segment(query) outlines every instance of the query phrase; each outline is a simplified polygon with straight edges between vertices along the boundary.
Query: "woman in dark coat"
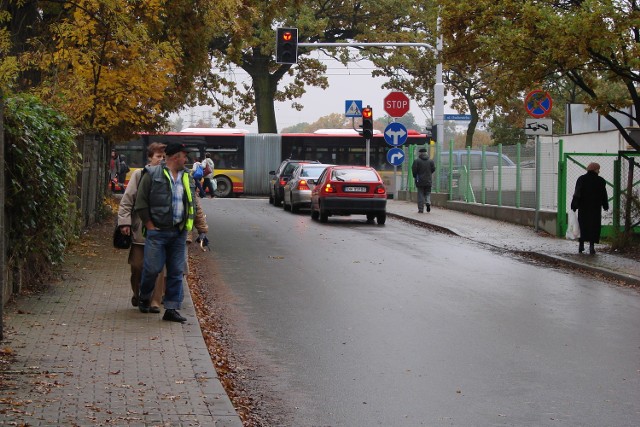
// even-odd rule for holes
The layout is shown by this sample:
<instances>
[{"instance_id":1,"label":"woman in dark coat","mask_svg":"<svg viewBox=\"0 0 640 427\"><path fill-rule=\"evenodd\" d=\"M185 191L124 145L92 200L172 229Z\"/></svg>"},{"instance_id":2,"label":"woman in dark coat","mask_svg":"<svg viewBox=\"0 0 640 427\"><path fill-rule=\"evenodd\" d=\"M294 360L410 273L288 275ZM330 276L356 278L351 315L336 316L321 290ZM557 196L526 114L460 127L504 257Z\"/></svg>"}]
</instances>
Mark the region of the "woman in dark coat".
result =
<instances>
[{"instance_id":1,"label":"woman in dark coat","mask_svg":"<svg viewBox=\"0 0 640 427\"><path fill-rule=\"evenodd\" d=\"M577 180L574 194L571 204L571 209L574 211L578 210L578 221L580 229L579 248L581 254L584 250L584 241L590 241L590 254L595 254L594 244L600 242L600 238L602 207L607 212L609 208L608 199L605 180L599 176L600 166L598 163L590 163L587 167L587 173L581 176Z\"/></svg>"}]
</instances>

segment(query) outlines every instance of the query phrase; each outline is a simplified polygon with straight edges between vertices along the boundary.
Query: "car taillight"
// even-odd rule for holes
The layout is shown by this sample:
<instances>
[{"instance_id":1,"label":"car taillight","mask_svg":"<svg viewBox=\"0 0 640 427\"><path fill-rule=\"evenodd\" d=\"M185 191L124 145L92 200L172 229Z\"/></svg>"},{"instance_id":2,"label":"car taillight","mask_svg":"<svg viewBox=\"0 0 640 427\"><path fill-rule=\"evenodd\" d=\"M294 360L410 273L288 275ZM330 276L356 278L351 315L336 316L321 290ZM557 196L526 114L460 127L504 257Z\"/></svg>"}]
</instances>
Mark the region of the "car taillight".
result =
<instances>
[{"instance_id":1,"label":"car taillight","mask_svg":"<svg viewBox=\"0 0 640 427\"><path fill-rule=\"evenodd\" d=\"M324 188L323 191L326 193L334 193L336 192L336 188L332 187L333 186L329 183L327 183Z\"/></svg>"},{"instance_id":2,"label":"car taillight","mask_svg":"<svg viewBox=\"0 0 640 427\"><path fill-rule=\"evenodd\" d=\"M298 190L310 190L310 189L306 181L307 180L301 180L298 184Z\"/></svg>"},{"instance_id":3,"label":"car taillight","mask_svg":"<svg viewBox=\"0 0 640 427\"><path fill-rule=\"evenodd\" d=\"M279 182L281 186L285 186L287 182L287 180L282 179L281 178Z\"/></svg>"},{"instance_id":4,"label":"car taillight","mask_svg":"<svg viewBox=\"0 0 640 427\"><path fill-rule=\"evenodd\" d=\"M386 191L384 185L378 185L375 189L375 194L385 194Z\"/></svg>"}]
</instances>

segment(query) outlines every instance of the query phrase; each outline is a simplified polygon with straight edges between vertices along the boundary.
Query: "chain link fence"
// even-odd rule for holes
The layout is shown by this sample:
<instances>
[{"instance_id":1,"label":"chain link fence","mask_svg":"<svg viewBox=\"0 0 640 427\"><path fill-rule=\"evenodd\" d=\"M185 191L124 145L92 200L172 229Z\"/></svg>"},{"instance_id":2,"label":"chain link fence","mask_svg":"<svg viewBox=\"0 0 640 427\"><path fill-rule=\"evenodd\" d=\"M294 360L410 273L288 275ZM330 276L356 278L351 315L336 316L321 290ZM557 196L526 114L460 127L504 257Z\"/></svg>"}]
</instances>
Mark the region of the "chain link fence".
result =
<instances>
[{"instance_id":1,"label":"chain link fence","mask_svg":"<svg viewBox=\"0 0 640 427\"><path fill-rule=\"evenodd\" d=\"M601 165L600 175L606 180L611 209L603 214L603 235L610 235L616 230L631 230L636 233L640 232L640 204L639 199L640 177L639 166L640 152L600 153L562 153L562 140L538 140L537 143L507 146L483 146L478 148L454 149L451 141L445 150L436 144L428 145L409 145L404 148L407 160L402 166L402 189L415 192L415 186L410 167L420 148L427 147L430 155L436 164L436 171L433 178L433 192L448 193L450 200L504 207L510 207L558 213L558 233L563 236L566 231L567 206L573 195L577 178L585 173L587 165L593 161Z\"/></svg>"},{"instance_id":2,"label":"chain link fence","mask_svg":"<svg viewBox=\"0 0 640 427\"><path fill-rule=\"evenodd\" d=\"M639 166L640 152L620 152L616 154L594 153L564 153L563 172L559 180L560 184L566 183L566 188L563 193L565 199L560 201L558 212L568 212L569 206L575 190L575 183L578 177L584 174L589 163L595 162L600 165L600 177L604 178L606 183L610 209L602 212L602 235L611 236L618 230L640 232L640 208L639 203L640 181ZM566 222L565 215L559 215L563 234L566 230Z\"/></svg>"},{"instance_id":3,"label":"chain link fence","mask_svg":"<svg viewBox=\"0 0 640 427\"><path fill-rule=\"evenodd\" d=\"M501 206L511 206L521 208L536 208L536 184L535 147L522 145L508 146L486 146L472 149L454 150L452 141L447 149L443 149L436 145L429 146L430 156L436 164L433 188L435 192L448 192L451 200ZM417 151L424 146L408 146L405 150L407 169L406 189L415 190L410 166L417 155Z\"/></svg>"}]
</instances>

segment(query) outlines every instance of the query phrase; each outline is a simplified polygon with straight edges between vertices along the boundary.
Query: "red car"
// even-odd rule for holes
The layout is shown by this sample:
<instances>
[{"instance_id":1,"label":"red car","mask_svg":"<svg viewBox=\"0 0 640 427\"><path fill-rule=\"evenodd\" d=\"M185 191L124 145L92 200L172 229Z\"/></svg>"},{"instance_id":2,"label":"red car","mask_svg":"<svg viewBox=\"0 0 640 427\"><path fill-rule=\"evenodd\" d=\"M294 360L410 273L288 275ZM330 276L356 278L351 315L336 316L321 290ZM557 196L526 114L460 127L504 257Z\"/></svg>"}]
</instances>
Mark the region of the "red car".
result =
<instances>
[{"instance_id":1,"label":"red car","mask_svg":"<svg viewBox=\"0 0 640 427\"><path fill-rule=\"evenodd\" d=\"M315 220L320 219L321 222L327 222L329 216L359 214L366 215L368 221L372 222L375 218L380 226L386 222L386 213L387 193L381 177L374 168L363 166L328 166L316 181L316 185L311 194L311 217Z\"/></svg>"}]
</instances>

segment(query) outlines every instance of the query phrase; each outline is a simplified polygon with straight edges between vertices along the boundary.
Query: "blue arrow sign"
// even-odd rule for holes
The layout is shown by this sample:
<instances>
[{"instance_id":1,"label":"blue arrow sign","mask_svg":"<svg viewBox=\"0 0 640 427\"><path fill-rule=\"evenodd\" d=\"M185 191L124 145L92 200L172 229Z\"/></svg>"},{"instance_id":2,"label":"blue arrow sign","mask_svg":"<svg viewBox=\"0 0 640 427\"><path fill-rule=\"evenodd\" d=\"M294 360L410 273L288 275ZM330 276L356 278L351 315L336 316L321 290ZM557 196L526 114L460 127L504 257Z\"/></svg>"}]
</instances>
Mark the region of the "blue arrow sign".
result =
<instances>
[{"instance_id":1,"label":"blue arrow sign","mask_svg":"<svg viewBox=\"0 0 640 427\"><path fill-rule=\"evenodd\" d=\"M396 166L400 166L403 162L405 158L405 155L402 149L397 147L395 147L390 149L387 153L387 160L391 165Z\"/></svg>"},{"instance_id":2,"label":"blue arrow sign","mask_svg":"<svg viewBox=\"0 0 640 427\"><path fill-rule=\"evenodd\" d=\"M407 140L408 134L406 127L402 124L397 122L392 122L385 128L384 132L384 136L385 140L389 145L394 146L401 146Z\"/></svg>"},{"instance_id":3,"label":"blue arrow sign","mask_svg":"<svg viewBox=\"0 0 640 427\"><path fill-rule=\"evenodd\" d=\"M362 100L346 100L345 103L345 116L348 117L361 117L362 113Z\"/></svg>"}]
</instances>

